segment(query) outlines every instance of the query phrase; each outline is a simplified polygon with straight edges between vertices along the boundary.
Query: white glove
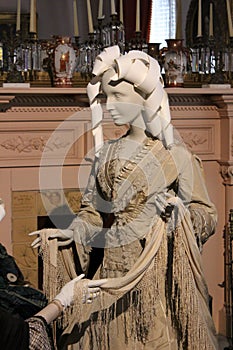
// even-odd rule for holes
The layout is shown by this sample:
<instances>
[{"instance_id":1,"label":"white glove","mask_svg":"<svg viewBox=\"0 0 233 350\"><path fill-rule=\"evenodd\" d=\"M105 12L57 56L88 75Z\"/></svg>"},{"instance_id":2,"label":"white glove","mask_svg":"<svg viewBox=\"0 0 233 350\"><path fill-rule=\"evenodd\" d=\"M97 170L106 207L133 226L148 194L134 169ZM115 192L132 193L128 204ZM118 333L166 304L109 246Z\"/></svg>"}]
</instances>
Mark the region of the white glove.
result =
<instances>
[{"instance_id":1,"label":"white glove","mask_svg":"<svg viewBox=\"0 0 233 350\"><path fill-rule=\"evenodd\" d=\"M6 214L3 202L1 205L0 203L0 221L3 219Z\"/></svg>"},{"instance_id":2,"label":"white glove","mask_svg":"<svg viewBox=\"0 0 233 350\"><path fill-rule=\"evenodd\" d=\"M60 301L64 308L66 308L72 304L74 297L74 287L76 283L84 277L84 274L82 274L77 277L69 282L64 286L63 287L60 292L54 299L56 299ZM87 287L85 291L85 296L83 292L83 296L82 301L84 303L89 303L93 301L98 295L99 297L100 290L99 286L107 282L107 279L103 279L101 280L87 280Z\"/></svg>"},{"instance_id":3,"label":"white glove","mask_svg":"<svg viewBox=\"0 0 233 350\"><path fill-rule=\"evenodd\" d=\"M86 275L82 274L80 275L69 282L63 286L60 292L54 299L59 300L63 307L66 308L71 305L72 301L73 301L74 291L74 287L76 282L82 279L82 278Z\"/></svg>"},{"instance_id":4,"label":"white glove","mask_svg":"<svg viewBox=\"0 0 233 350\"><path fill-rule=\"evenodd\" d=\"M73 231L68 229L63 230L57 229L48 229L46 230L50 232L49 237L49 239L52 239L57 238L58 240L58 246L65 246L70 244L73 240ZM39 235L31 244L32 248L36 248L40 247L41 243L41 231L39 230L40 231L36 231L29 233L29 236L38 235Z\"/></svg>"}]
</instances>

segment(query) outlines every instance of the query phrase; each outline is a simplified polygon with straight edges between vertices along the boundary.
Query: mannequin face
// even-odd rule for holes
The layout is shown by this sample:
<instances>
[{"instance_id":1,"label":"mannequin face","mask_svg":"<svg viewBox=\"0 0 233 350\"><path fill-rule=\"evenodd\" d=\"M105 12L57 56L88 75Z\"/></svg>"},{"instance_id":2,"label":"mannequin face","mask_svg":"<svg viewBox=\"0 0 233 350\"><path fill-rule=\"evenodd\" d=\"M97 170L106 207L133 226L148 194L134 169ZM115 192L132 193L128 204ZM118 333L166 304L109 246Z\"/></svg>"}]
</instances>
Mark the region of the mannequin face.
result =
<instances>
[{"instance_id":1,"label":"mannequin face","mask_svg":"<svg viewBox=\"0 0 233 350\"><path fill-rule=\"evenodd\" d=\"M135 91L133 85L125 81L123 81L117 84L111 83L111 78L115 75L115 71L113 69L109 69L103 76L102 82L102 86L103 90L107 97L106 104L106 108L110 113L112 117L115 124L118 125L129 124L134 125L138 124L138 120L143 118L141 113L143 109L143 104L144 100L142 96Z\"/></svg>"}]
</instances>

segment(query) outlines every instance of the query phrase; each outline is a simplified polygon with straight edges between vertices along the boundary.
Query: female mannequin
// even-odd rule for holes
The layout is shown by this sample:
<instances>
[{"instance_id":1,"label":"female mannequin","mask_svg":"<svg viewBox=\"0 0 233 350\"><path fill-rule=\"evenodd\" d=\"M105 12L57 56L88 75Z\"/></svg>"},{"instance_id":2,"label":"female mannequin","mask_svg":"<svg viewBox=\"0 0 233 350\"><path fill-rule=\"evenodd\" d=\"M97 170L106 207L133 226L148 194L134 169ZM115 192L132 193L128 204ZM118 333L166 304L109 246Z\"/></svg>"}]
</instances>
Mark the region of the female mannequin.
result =
<instances>
[{"instance_id":1,"label":"female mannequin","mask_svg":"<svg viewBox=\"0 0 233 350\"><path fill-rule=\"evenodd\" d=\"M94 278L109 278L101 287L102 291L101 305L94 301L91 309L84 311L81 319L73 317L64 333L68 344L74 344L73 349L134 349L138 350L161 349L217 349L213 323L209 313L207 304L208 294L201 267L200 254L196 241L202 245L214 231L216 223L216 211L207 194L200 161L187 150L182 141L175 137L171 123L167 95L163 88L163 84L158 63L146 54L139 51L132 51L122 57L117 46L107 49L97 57L93 71L94 77L88 87L88 93L92 110L93 130L95 141L96 157L82 203L80 211L67 230L57 230L50 233L50 238L57 238L63 246L75 242L83 270L88 271L90 252L90 247L104 248L103 262L96 269ZM117 125L129 124L129 132L116 141L102 142L101 113L98 97L100 90L107 96L106 107ZM36 248L41 244L41 232L31 233L40 235L32 244ZM89 320L88 331L81 333L82 327ZM80 334L75 326L78 322L81 326Z\"/></svg>"}]
</instances>

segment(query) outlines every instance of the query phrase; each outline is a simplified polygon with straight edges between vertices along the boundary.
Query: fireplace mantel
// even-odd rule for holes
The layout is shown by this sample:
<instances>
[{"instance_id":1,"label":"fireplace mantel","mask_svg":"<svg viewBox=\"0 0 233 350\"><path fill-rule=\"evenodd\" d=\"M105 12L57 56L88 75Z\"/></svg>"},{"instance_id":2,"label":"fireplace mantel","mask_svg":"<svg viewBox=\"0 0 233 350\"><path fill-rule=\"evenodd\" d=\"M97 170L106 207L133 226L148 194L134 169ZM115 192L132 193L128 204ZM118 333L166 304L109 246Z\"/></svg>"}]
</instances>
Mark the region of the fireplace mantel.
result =
<instances>
[{"instance_id":1,"label":"fireplace mantel","mask_svg":"<svg viewBox=\"0 0 233 350\"><path fill-rule=\"evenodd\" d=\"M37 229L38 201L41 188L40 175L42 167L55 174L42 186L45 191L61 189L56 180L56 171L61 165L59 161L62 151L66 151L62 165L62 186L67 193L73 193L74 198L79 198L79 191L83 190L77 179L80 172L86 180L90 169L90 164L85 158L86 154L93 146L91 130L90 110L85 88L20 88L16 89L6 88L0 88L0 195L5 201L7 215L1 223L1 241L15 257L23 271L34 283L36 274L36 253L31 252L30 243L27 233ZM221 312L223 305L223 290L217 285L223 282L223 241L222 237L224 226L228 219L228 212L233 206L233 89L191 88L168 88L167 92L169 97L172 120L175 127L184 140L188 147L202 159L206 175L206 181L210 196L217 208L219 217L217 233L204 246L203 257L204 265L210 292L213 297L213 316L218 330L222 332ZM104 117L104 138L119 137L123 129L114 126L106 110ZM22 247L28 247L27 253L31 258L25 262L22 258ZM43 152L48 152L49 156L45 165L42 160Z\"/></svg>"},{"instance_id":2,"label":"fireplace mantel","mask_svg":"<svg viewBox=\"0 0 233 350\"><path fill-rule=\"evenodd\" d=\"M88 107L88 99L86 93L86 88L12 88L0 88L0 111L3 112L16 107L31 106L39 106L43 107L48 106L84 106ZM220 96L225 97L230 99L233 94L233 89L197 88L167 88L166 90L169 96L171 106L192 105L206 105L217 97Z\"/></svg>"}]
</instances>

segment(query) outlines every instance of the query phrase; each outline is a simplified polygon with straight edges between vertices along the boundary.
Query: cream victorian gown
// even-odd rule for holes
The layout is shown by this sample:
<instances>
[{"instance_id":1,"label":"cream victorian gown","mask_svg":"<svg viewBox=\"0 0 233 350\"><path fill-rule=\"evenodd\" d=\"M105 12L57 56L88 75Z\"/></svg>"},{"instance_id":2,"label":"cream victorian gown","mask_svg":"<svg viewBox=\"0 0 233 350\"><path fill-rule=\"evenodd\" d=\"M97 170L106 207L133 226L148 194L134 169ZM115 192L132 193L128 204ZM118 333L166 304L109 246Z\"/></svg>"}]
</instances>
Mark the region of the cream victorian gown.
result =
<instances>
[{"instance_id":1,"label":"cream victorian gown","mask_svg":"<svg viewBox=\"0 0 233 350\"><path fill-rule=\"evenodd\" d=\"M93 278L110 278L109 286L103 294L103 298L115 300L100 305L85 317L73 315L61 339L61 348L65 349L67 343L71 349L114 350L128 349L132 350L179 349L199 350L204 349L217 349L214 326L208 308L208 293L202 271L200 254L197 243L201 244L215 231L216 215L215 207L210 201L207 193L200 160L194 156L180 143L175 144L169 150L164 147L162 142L147 136L144 141L132 150L130 159L122 159L121 152L126 148L131 149L126 137L105 143L99 157L94 163L80 211L70 226L74 231L75 246L84 272L88 272L90 250L88 246L104 247L103 258ZM166 221L161 218L161 212L157 206L158 196L164 196L165 191L180 197L184 204L173 210L171 218ZM118 287L121 292L117 295Z\"/></svg>"}]
</instances>

